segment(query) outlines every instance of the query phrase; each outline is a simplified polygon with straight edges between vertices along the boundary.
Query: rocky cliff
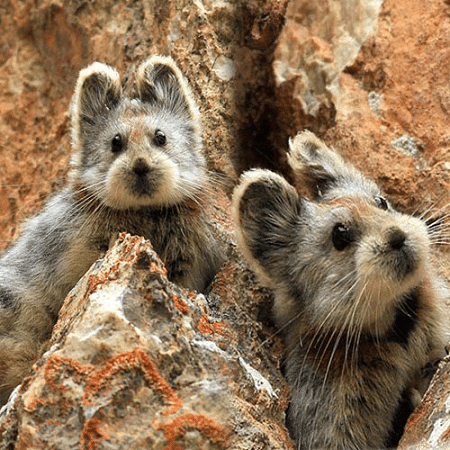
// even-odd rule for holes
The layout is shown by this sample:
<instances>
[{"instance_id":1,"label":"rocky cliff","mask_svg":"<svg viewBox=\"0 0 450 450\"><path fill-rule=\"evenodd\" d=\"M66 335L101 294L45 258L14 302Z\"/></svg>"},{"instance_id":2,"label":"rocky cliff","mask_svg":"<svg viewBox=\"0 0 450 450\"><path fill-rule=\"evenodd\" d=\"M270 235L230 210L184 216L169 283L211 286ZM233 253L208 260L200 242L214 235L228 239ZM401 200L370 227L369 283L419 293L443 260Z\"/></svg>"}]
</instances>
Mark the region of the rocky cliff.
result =
<instances>
[{"instance_id":1,"label":"rocky cliff","mask_svg":"<svg viewBox=\"0 0 450 450\"><path fill-rule=\"evenodd\" d=\"M135 67L151 53L171 54L189 80L201 109L208 162L212 177L220 183L209 213L228 231L230 241L228 260L206 295L187 292L170 283L150 243L126 234L83 278L67 299L46 352L0 414L0 449L109 449L126 448L179 449L214 448L259 449L292 448L282 421L290 393L280 374L281 344L268 318L271 295L259 286L234 248L232 225L229 216L229 195L241 171L254 166L272 168L292 179L285 158L288 137L306 127L315 132L378 182L398 208L409 213L448 216L450 175L449 92L450 5L444 0L326 0L317 5L307 0L227 0L135 1L27 0L0 4L0 224L0 248L4 249L20 233L20 222L40 208L50 194L64 185L70 158L68 107L79 69L96 59L114 66L126 77L132 79ZM446 447L450 427L448 363L443 362L423 403L409 422L401 446ZM442 273L450 276L449 256L443 245L436 252Z\"/></svg>"},{"instance_id":2,"label":"rocky cliff","mask_svg":"<svg viewBox=\"0 0 450 450\"><path fill-rule=\"evenodd\" d=\"M13 395L2 416L0 448L5 449L80 449L252 449L256 448L275 449L282 445L289 449L290 443L282 421L288 398L289 390L279 372L280 346L259 323L255 314L261 301L267 300L267 294L255 285L251 275L243 268L229 267L227 272L236 274L232 280L219 276L215 281L214 294L204 295L182 290L167 280L166 271L147 240L123 233L104 258L92 267L67 298L47 350L33 369L33 373ZM247 294L248 303L245 310L235 303L237 292ZM261 344L263 335L269 340Z\"/></svg>"}]
</instances>

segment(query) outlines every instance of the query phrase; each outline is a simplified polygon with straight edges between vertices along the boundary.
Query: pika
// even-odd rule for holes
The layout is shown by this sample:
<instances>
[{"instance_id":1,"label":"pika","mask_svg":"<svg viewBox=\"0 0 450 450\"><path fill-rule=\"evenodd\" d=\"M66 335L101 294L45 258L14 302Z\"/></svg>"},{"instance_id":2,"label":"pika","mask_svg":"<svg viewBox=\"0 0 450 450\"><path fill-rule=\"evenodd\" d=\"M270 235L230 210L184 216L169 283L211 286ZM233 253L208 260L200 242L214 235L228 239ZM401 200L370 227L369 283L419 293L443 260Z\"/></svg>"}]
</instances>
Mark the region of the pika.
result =
<instances>
[{"instance_id":1,"label":"pika","mask_svg":"<svg viewBox=\"0 0 450 450\"><path fill-rule=\"evenodd\" d=\"M103 254L119 232L123 231L147 237L167 267L169 279L187 288L203 291L222 262L220 246L216 239L214 226L206 217L205 204L208 187L208 175L202 149L202 133L199 112L187 82L171 57L152 56L138 67L135 78L134 94L129 96L123 90L118 72L110 66L96 62L81 71L75 89L71 106L71 121L74 158L68 186L49 200L42 212L28 221L22 234L0 259L0 403L5 403L12 390L21 380L37 357L42 343L49 338L64 298L89 267Z\"/></svg>"},{"instance_id":2,"label":"pika","mask_svg":"<svg viewBox=\"0 0 450 450\"><path fill-rule=\"evenodd\" d=\"M299 183L298 190L272 171L255 169L244 173L233 197L238 243L250 265L265 284L273 288L275 295L273 310L276 323L283 334L285 345L284 373L292 389L292 398L286 414L286 423L298 450L357 450L390 448L398 443L408 416L423 393L436 362L444 356L447 333L442 319L444 303L449 290L435 273L430 262L430 247L433 233L422 220L397 212L383 196L377 186L311 133L304 131L289 142L288 161Z\"/></svg>"}]
</instances>

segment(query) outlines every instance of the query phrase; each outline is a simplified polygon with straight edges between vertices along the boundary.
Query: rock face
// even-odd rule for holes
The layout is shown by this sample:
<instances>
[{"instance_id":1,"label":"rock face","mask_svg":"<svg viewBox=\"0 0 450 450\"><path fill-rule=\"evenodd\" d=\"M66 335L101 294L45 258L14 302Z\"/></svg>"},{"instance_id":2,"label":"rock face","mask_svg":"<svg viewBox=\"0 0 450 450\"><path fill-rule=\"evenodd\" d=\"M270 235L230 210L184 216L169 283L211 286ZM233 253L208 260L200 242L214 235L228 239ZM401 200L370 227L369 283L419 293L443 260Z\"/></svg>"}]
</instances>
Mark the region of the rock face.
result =
<instances>
[{"instance_id":1,"label":"rock face","mask_svg":"<svg viewBox=\"0 0 450 450\"><path fill-rule=\"evenodd\" d=\"M240 172L254 166L272 168L293 180L285 158L288 137L307 127L376 180L398 207L408 213L435 215L447 221L450 185L449 88L450 6L441 0L330 0L319 2L300 0L209 0L153 1L107 0L103 2L48 0L23 2L6 1L0 8L0 112L0 249L4 249L18 234L21 220L40 209L47 197L64 184L70 161L69 117L66 113L79 69L96 59L109 64L132 81L135 68L151 53L171 54L189 80L201 110L206 151L212 180L226 192L212 190L210 214L233 238L228 198ZM279 372L282 349L269 320L270 293L260 288L230 243L229 260L205 296L185 292L166 280L162 266L148 243L135 237L125 236L79 283L66 302L46 353L0 415L0 448L99 448L228 448L251 449L289 448L290 444L282 422L290 393ZM401 445L445 446L449 425L448 363L443 364L421 407L410 420ZM450 277L449 253L441 245L436 252L442 274Z\"/></svg>"},{"instance_id":2,"label":"rock face","mask_svg":"<svg viewBox=\"0 0 450 450\"><path fill-rule=\"evenodd\" d=\"M374 0L363 2L352 0L329 0L313 3L306 0L300 1L289 2L286 16L287 25L281 33L275 54L274 68L278 87L282 89L284 84L289 90L289 84L293 96L299 104L301 110L317 119L321 108L334 104L339 110L340 102L340 94L339 77L344 68L353 62L362 45L371 34L375 26L382 0Z\"/></svg>"},{"instance_id":3,"label":"rock face","mask_svg":"<svg viewBox=\"0 0 450 450\"><path fill-rule=\"evenodd\" d=\"M405 430L404 435L400 443L399 448L405 450L412 448L432 450L436 449L440 449L444 450L450 448L449 432L450 428L450 362L447 358L440 366L421 404L411 416Z\"/></svg>"},{"instance_id":4,"label":"rock face","mask_svg":"<svg viewBox=\"0 0 450 450\"><path fill-rule=\"evenodd\" d=\"M0 449L85 449L176 449L242 449L290 447L290 442L282 423L290 392L277 367L281 349L278 343L269 353L258 348L261 328L256 319L238 307L222 302L219 306L211 305L205 296L182 290L167 280L166 271L149 243L142 238L122 234L103 259L97 262L69 295L62 309L47 351L6 407L0 423ZM248 293L258 287L236 281L235 288ZM226 281L219 276L216 281L218 287Z\"/></svg>"}]
</instances>

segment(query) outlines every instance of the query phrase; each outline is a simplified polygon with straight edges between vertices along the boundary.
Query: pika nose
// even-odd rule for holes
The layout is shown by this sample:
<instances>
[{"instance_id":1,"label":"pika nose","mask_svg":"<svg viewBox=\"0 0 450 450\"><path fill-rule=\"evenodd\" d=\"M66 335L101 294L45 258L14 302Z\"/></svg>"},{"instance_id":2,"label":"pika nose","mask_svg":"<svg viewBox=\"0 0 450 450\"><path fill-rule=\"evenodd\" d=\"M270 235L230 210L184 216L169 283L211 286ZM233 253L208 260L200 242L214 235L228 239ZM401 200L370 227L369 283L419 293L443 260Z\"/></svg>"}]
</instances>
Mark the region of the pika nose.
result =
<instances>
[{"instance_id":1,"label":"pika nose","mask_svg":"<svg viewBox=\"0 0 450 450\"><path fill-rule=\"evenodd\" d=\"M137 159L133 167L133 170L135 174L139 176L143 176L147 175L150 171L150 169L148 165L144 159L142 158L138 158L140 159Z\"/></svg>"},{"instance_id":2,"label":"pika nose","mask_svg":"<svg viewBox=\"0 0 450 450\"><path fill-rule=\"evenodd\" d=\"M401 230L397 228L394 228L389 231L388 238L388 245L394 250L399 250L403 247L406 240L406 234Z\"/></svg>"}]
</instances>

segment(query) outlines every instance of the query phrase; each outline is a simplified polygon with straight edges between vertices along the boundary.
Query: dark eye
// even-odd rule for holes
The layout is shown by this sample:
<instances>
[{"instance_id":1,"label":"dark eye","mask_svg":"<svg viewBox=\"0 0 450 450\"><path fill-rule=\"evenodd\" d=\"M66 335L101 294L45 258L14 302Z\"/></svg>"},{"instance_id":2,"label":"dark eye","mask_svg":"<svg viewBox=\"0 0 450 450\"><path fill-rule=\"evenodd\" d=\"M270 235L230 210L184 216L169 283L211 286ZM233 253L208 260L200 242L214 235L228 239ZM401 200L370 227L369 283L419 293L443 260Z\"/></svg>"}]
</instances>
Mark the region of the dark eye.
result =
<instances>
[{"instance_id":1,"label":"dark eye","mask_svg":"<svg viewBox=\"0 0 450 450\"><path fill-rule=\"evenodd\" d=\"M386 200L382 197L380 196L376 196L374 199L377 207L383 210L387 210L388 208L388 204Z\"/></svg>"},{"instance_id":2,"label":"dark eye","mask_svg":"<svg viewBox=\"0 0 450 450\"><path fill-rule=\"evenodd\" d=\"M153 139L153 143L157 146L164 146L166 143L166 136L164 132L160 130L156 130Z\"/></svg>"},{"instance_id":3,"label":"dark eye","mask_svg":"<svg viewBox=\"0 0 450 450\"><path fill-rule=\"evenodd\" d=\"M350 228L343 224L339 223L334 226L332 233L332 241L334 246L336 250L341 251L348 247L354 240L354 234Z\"/></svg>"},{"instance_id":4,"label":"dark eye","mask_svg":"<svg viewBox=\"0 0 450 450\"><path fill-rule=\"evenodd\" d=\"M113 138L111 142L111 151L114 153L118 153L122 151L123 149L123 140L120 134L116 134Z\"/></svg>"}]
</instances>

